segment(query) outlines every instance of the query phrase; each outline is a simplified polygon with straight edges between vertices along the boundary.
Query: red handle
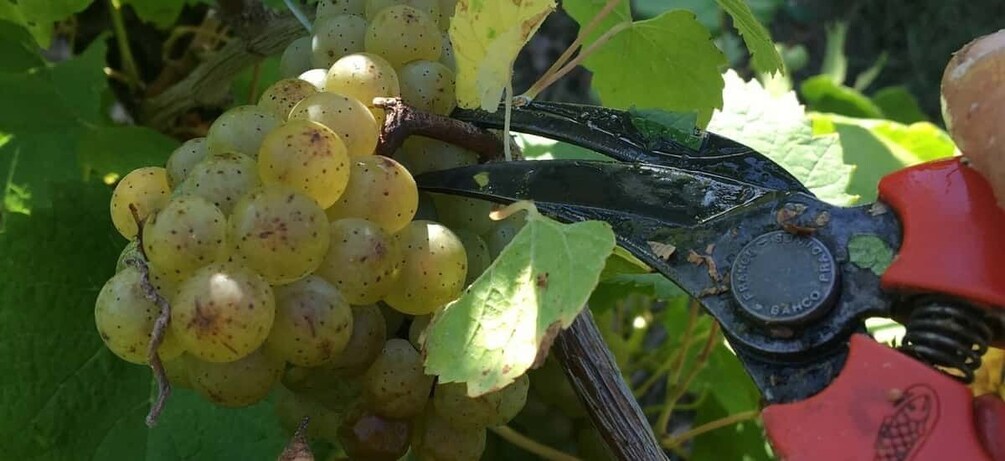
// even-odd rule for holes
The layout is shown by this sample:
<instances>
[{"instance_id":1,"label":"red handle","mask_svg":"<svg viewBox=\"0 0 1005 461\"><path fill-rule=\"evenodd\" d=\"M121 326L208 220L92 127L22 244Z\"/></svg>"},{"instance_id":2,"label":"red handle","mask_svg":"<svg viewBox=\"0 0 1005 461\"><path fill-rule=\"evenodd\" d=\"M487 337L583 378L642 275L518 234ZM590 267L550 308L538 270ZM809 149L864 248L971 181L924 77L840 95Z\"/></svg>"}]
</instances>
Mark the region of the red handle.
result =
<instances>
[{"instance_id":1,"label":"red handle","mask_svg":"<svg viewBox=\"0 0 1005 461\"><path fill-rule=\"evenodd\" d=\"M983 305L1005 309L1005 211L997 206L989 184L983 176L962 164L959 157L923 164L898 171L883 178L879 185L879 197L893 208L901 220L903 228L903 242L898 254L881 279L883 288L892 291L948 294Z\"/></svg>"},{"instance_id":2,"label":"red handle","mask_svg":"<svg viewBox=\"0 0 1005 461\"><path fill-rule=\"evenodd\" d=\"M982 444L982 439L1005 440L1005 426L983 426L979 431L975 422L973 398L967 387L938 371L879 343L864 335L855 334L851 339L849 356L843 370L831 385L817 395L799 402L773 405L763 409L763 420L778 459L790 461L870 460L875 461L942 461L947 460L994 461Z\"/></svg>"}]
</instances>

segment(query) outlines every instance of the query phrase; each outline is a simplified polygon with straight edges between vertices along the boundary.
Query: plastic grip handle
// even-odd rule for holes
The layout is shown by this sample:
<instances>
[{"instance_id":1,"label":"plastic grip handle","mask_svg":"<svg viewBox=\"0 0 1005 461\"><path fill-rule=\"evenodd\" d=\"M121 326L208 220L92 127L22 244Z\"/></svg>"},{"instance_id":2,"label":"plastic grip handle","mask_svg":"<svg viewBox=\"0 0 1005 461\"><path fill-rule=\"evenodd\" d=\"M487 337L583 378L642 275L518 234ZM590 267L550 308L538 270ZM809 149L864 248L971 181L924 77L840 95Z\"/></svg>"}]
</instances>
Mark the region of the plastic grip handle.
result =
<instances>
[{"instance_id":1,"label":"plastic grip handle","mask_svg":"<svg viewBox=\"0 0 1005 461\"><path fill-rule=\"evenodd\" d=\"M913 293L938 293L951 295L982 305L1005 309L1005 211L997 206L989 184L983 176L961 163L958 157L923 164L901 170L884 177L879 183L879 198L891 206L901 220L903 228L903 244L893 262L881 278L882 287L891 291Z\"/></svg>"}]
</instances>

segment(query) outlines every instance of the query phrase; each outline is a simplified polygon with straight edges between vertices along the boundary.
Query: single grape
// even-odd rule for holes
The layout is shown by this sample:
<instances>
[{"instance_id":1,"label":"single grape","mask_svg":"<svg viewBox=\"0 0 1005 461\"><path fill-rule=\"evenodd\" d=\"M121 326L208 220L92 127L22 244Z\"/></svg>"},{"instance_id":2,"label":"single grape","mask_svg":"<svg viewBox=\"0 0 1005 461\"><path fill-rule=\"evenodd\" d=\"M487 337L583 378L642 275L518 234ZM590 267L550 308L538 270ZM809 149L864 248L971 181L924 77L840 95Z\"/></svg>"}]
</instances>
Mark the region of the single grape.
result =
<instances>
[{"instance_id":1,"label":"single grape","mask_svg":"<svg viewBox=\"0 0 1005 461\"><path fill-rule=\"evenodd\" d=\"M165 168L155 167L143 167L132 171L122 178L116 186L112 195L110 205L111 218L115 227L123 237L130 240L136 237L138 230L136 218L142 221L154 212L160 209L168 202L171 192ZM136 209L136 217L132 214L131 206Z\"/></svg>"},{"instance_id":2,"label":"single grape","mask_svg":"<svg viewBox=\"0 0 1005 461\"><path fill-rule=\"evenodd\" d=\"M526 222L526 211L519 211L502 220L494 222L491 228L483 237L488 246L491 258L494 260L524 226Z\"/></svg>"},{"instance_id":3,"label":"single grape","mask_svg":"<svg viewBox=\"0 0 1005 461\"><path fill-rule=\"evenodd\" d=\"M441 46L442 50L439 62L455 73L457 69L452 43L448 34L444 32L441 36Z\"/></svg>"},{"instance_id":4,"label":"single grape","mask_svg":"<svg viewBox=\"0 0 1005 461\"><path fill-rule=\"evenodd\" d=\"M404 65L399 69L398 74L403 102L425 111L448 116L456 106L454 72L442 63L433 61L417 60Z\"/></svg>"},{"instance_id":5,"label":"single grape","mask_svg":"<svg viewBox=\"0 0 1005 461\"><path fill-rule=\"evenodd\" d=\"M279 385L276 394L276 412L281 426L290 434L294 433L305 416L310 418L306 433L310 438L321 439L332 442L337 442L337 431L343 419L342 415L328 409L314 399L307 395L296 393Z\"/></svg>"},{"instance_id":6,"label":"single grape","mask_svg":"<svg viewBox=\"0 0 1005 461\"><path fill-rule=\"evenodd\" d=\"M235 206L230 219L229 239L234 243L235 260L247 265L273 284L280 284L292 282L314 271L320 264L327 251L329 243L328 222L323 211L314 200L285 186L273 185L256 190L242 198Z\"/></svg>"},{"instance_id":7,"label":"single grape","mask_svg":"<svg viewBox=\"0 0 1005 461\"><path fill-rule=\"evenodd\" d=\"M118 257L115 272L117 273L131 266L130 261L141 257L138 244L138 239L133 239L123 249Z\"/></svg>"},{"instance_id":8,"label":"single grape","mask_svg":"<svg viewBox=\"0 0 1005 461\"><path fill-rule=\"evenodd\" d=\"M457 0L439 0L439 12L438 25L441 31L445 32L449 30L450 20L455 11Z\"/></svg>"},{"instance_id":9,"label":"single grape","mask_svg":"<svg viewBox=\"0 0 1005 461\"><path fill-rule=\"evenodd\" d=\"M384 300L388 305L401 312L412 315L430 314L458 296L463 288L467 270L467 257L464 247L456 235L443 225L428 221L414 221L397 235L405 257L405 263L398 276L398 280Z\"/></svg>"},{"instance_id":10,"label":"single grape","mask_svg":"<svg viewBox=\"0 0 1005 461\"><path fill-rule=\"evenodd\" d=\"M167 378L172 387L177 388L192 388L191 374L189 362L194 359L185 352L177 357L169 359L160 358Z\"/></svg>"},{"instance_id":11,"label":"single grape","mask_svg":"<svg viewBox=\"0 0 1005 461\"><path fill-rule=\"evenodd\" d=\"M374 97L400 97L400 86L396 72L391 64L383 57L370 53L354 53L341 58L328 70L323 89L327 91L347 96L358 100L368 107L372 106Z\"/></svg>"},{"instance_id":12,"label":"single grape","mask_svg":"<svg viewBox=\"0 0 1005 461\"><path fill-rule=\"evenodd\" d=\"M426 172L441 170L462 166L478 164L478 154L450 143L419 136L409 136L395 154L394 158L407 168L412 175L416 176Z\"/></svg>"},{"instance_id":13,"label":"single grape","mask_svg":"<svg viewBox=\"0 0 1005 461\"><path fill-rule=\"evenodd\" d=\"M380 354L363 376L363 394L367 407L380 416L396 419L406 419L420 414L428 401L434 378L425 374L423 368L422 357L407 340L395 338L389 340L384 346Z\"/></svg>"},{"instance_id":14,"label":"single grape","mask_svg":"<svg viewBox=\"0 0 1005 461\"><path fill-rule=\"evenodd\" d=\"M418 220L438 221L438 216L431 195L425 191L420 191L419 194L418 204L416 213L413 219Z\"/></svg>"},{"instance_id":15,"label":"single grape","mask_svg":"<svg viewBox=\"0 0 1005 461\"><path fill-rule=\"evenodd\" d=\"M297 39L290 43L284 50L280 58L279 71L280 75L285 78L295 77L306 71L311 69L311 37L306 36Z\"/></svg>"},{"instance_id":16,"label":"single grape","mask_svg":"<svg viewBox=\"0 0 1005 461\"><path fill-rule=\"evenodd\" d=\"M424 333L432 318L432 315L423 315L414 317L409 327L408 337L410 342L415 349L421 351L423 346L422 336Z\"/></svg>"},{"instance_id":17,"label":"single grape","mask_svg":"<svg viewBox=\"0 0 1005 461\"><path fill-rule=\"evenodd\" d=\"M494 222L489 216L495 206L492 202L454 195L438 194L431 194L440 220L444 224L453 229L465 229L478 234L482 234L488 232L492 229Z\"/></svg>"},{"instance_id":18,"label":"single grape","mask_svg":"<svg viewBox=\"0 0 1005 461\"><path fill-rule=\"evenodd\" d=\"M226 218L214 204L199 196L181 196L175 198L162 210L151 216L144 227L143 234L144 251L150 262L162 271L173 273L176 278L185 278L200 267L225 259Z\"/></svg>"},{"instance_id":19,"label":"single grape","mask_svg":"<svg viewBox=\"0 0 1005 461\"><path fill-rule=\"evenodd\" d=\"M328 16L350 14L363 16L365 13L366 0L320 0L317 5L316 14L316 18L322 18Z\"/></svg>"},{"instance_id":20,"label":"single grape","mask_svg":"<svg viewBox=\"0 0 1005 461\"><path fill-rule=\"evenodd\" d=\"M257 157L262 141L267 133L282 123L282 119L270 111L255 105L245 105L231 108L219 116L210 127L206 137L207 149L210 154L219 154L236 152L253 158Z\"/></svg>"},{"instance_id":21,"label":"single grape","mask_svg":"<svg viewBox=\"0 0 1005 461\"><path fill-rule=\"evenodd\" d=\"M295 282L275 288L276 308L276 316L266 344L277 356L292 364L307 367L322 365L342 353L348 342L352 331L352 312L350 306L337 288L320 277L312 275Z\"/></svg>"},{"instance_id":22,"label":"single grape","mask_svg":"<svg viewBox=\"0 0 1005 461\"><path fill-rule=\"evenodd\" d=\"M486 441L486 429L482 427L471 426L460 428L453 427L429 407L421 417L416 419L411 442L412 454L420 461L467 461L480 459L485 449Z\"/></svg>"},{"instance_id":23,"label":"single grape","mask_svg":"<svg viewBox=\"0 0 1005 461\"><path fill-rule=\"evenodd\" d=\"M319 91L314 85L307 81L296 78L286 78L276 82L269 87L263 92L258 101L258 106L271 112L277 116L282 120L286 120L293 108L297 103Z\"/></svg>"},{"instance_id":24,"label":"single grape","mask_svg":"<svg viewBox=\"0 0 1005 461\"><path fill-rule=\"evenodd\" d=\"M362 385L359 377L348 377L340 375L336 370L326 367L313 367L309 368L293 366L287 369L281 381L285 387L299 394L307 396L316 401L328 409L340 415L344 415L351 410L359 403L362 393Z\"/></svg>"},{"instance_id":25,"label":"single grape","mask_svg":"<svg viewBox=\"0 0 1005 461\"><path fill-rule=\"evenodd\" d=\"M259 349L235 361L223 363L217 363L198 360L191 360L189 364L190 374L193 387L197 392L215 404L226 407L241 407L256 403L264 399L279 381L284 367L283 361L271 356L266 351Z\"/></svg>"},{"instance_id":26,"label":"single grape","mask_svg":"<svg viewBox=\"0 0 1005 461\"><path fill-rule=\"evenodd\" d=\"M349 157L344 143L336 134L323 125L309 120L291 120L287 123L273 130L263 141L258 160L259 177L266 186L279 184L287 186L315 200L322 209L329 207L342 195L349 180Z\"/></svg>"},{"instance_id":27,"label":"single grape","mask_svg":"<svg viewBox=\"0 0 1005 461\"><path fill-rule=\"evenodd\" d=\"M157 291L157 292L172 304L177 293L178 288L187 277L180 276L172 271L163 270L159 267L148 263L149 277L151 284Z\"/></svg>"},{"instance_id":28,"label":"single grape","mask_svg":"<svg viewBox=\"0 0 1005 461\"><path fill-rule=\"evenodd\" d=\"M141 285L141 273L135 267L128 267L107 281L99 292L95 305L94 315L97 329L106 346L117 356L131 363L146 364L154 322L160 313L160 307L147 299ZM175 335L167 331L158 350L161 359L168 359L180 356L183 350Z\"/></svg>"},{"instance_id":29,"label":"single grape","mask_svg":"<svg viewBox=\"0 0 1005 461\"><path fill-rule=\"evenodd\" d=\"M380 11L388 7L399 5L407 5L423 12L433 18L440 18L440 9L439 0L367 0L365 7L365 15L368 20L372 20Z\"/></svg>"},{"instance_id":30,"label":"single grape","mask_svg":"<svg viewBox=\"0 0 1005 461\"><path fill-rule=\"evenodd\" d=\"M381 461L395 461L405 455L408 450L412 424L408 421L385 418L359 407L347 416L338 430L338 438L342 447L352 460Z\"/></svg>"},{"instance_id":31,"label":"single grape","mask_svg":"<svg viewBox=\"0 0 1005 461\"><path fill-rule=\"evenodd\" d=\"M208 200L218 207L226 216L232 212L235 203L243 196L260 185L258 166L255 160L245 155L236 153L226 153L213 155L192 167L188 177L176 188L176 195L194 195L202 197Z\"/></svg>"},{"instance_id":32,"label":"single grape","mask_svg":"<svg viewBox=\"0 0 1005 461\"><path fill-rule=\"evenodd\" d=\"M304 99L291 111L290 120L310 120L324 125L337 134L345 145L347 152L350 157L368 156L373 154L378 140L379 129L372 114L364 104L356 99L331 92L323 92Z\"/></svg>"},{"instance_id":33,"label":"single grape","mask_svg":"<svg viewBox=\"0 0 1005 461\"><path fill-rule=\"evenodd\" d=\"M468 267L465 285L469 285L477 279L492 263L492 258L489 251L488 246L481 237L466 229L455 229L455 233L462 243L466 251Z\"/></svg>"},{"instance_id":34,"label":"single grape","mask_svg":"<svg viewBox=\"0 0 1005 461\"><path fill-rule=\"evenodd\" d=\"M387 234L376 224L360 218L346 218L330 222L330 243L328 251L316 273L337 286L350 303L358 305L374 303L383 297L394 282L394 274L402 263L402 254L392 236Z\"/></svg>"},{"instance_id":35,"label":"single grape","mask_svg":"<svg viewBox=\"0 0 1005 461\"><path fill-rule=\"evenodd\" d=\"M364 372L374 361L379 356L388 335L384 318L379 308L373 305L355 306L351 310L353 315L352 330L349 340L342 352L323 368L333 371L337 376L355 376Z\"/></svg>"},{"instance_id":36,"label":"single grape","mask_svg":"<svg viewBox=\"0 0 1005 461\"><path fill-rule=\"evenodd\" d=\"M512 383L501 389L474 398L467 396L467 385L463 383L443 383L436 386L433 402L436 412L453 426L461 429L471 427L489 427L502 425L507 423L520 412L526 402L529 385L529 379L526 375L522 375Z\"/></svg>"},{"instance_id":37,"label":"single grape","mask_svg":"<svg viewBox=\"0 0 1005 461\"><path fill-rule=\"evenodd\" d=\"M414 60L428 60L435 61L440 58L442 45L440 33L436 20L439 14L431 16L427 13L404 4L387 7L379 11L371 20L367 28L365 39L365 51L383 56L396 69Z\"/></svg>"},{"instance_id":38,"label":"single grape","mask_svg":"<svg viewBox=\"0 0 1005 461\"><path fill-rule=\"evenodd\" d=\"M169 157L166 164L166 169L168 176L169 185L176 188L187 176L194 166L205 159L207 155L206 138L202 137L198 137L187 141L173 151Z\"/></svg>"},{"instance_id":39,"label":"single grape","mask_svg":"<svg viewBox=\"0 0 1005 461\"><path fill-rule=\"evenodd\" d=\"M319 91L323 91L324 89L328 73L328 69L320 68L313 69L310 69L300 74L297 78L307 82L314 86Z\"/></svg>"},{"instance_id":40,"label":"single grape","mask_svg":"<svg viewBox=\"0 0 1005 461\"><path fill-rule=\"evenodd\" d=\"M203 267L182 283L172 304L171 327L181 343L192 356L203 361L216 362L234 361L246 356L260 347L267 338L275 317L275 302L273 290L263 278L244 266L232 263L218 263Z\"/></svg>"},{"instance_id":41,"label":"single grape","mask_svg":"<svg viewBox=\"0 0 1005 461\"><path fill-rule=\"evenodd\" d=\"M394 233L405 227L415 214L418 202L418 191L413 178L405 168L393 159L376 155L354 159L351 163L351 172L347 189L337 202L327 210L328 217L333 220L351 217L367 219L379 225L385 232Z\"/></svg>"},{"instance_id":42,"label":"single grape","mask_svg":"<svg viewBox=\"0 0 1005 461\"><path fill-rule=\"evenodd\" d=\"M363 51L364 39L368 25L366 20L361 16L350 14L343 15L318 17L314 24L311 45L312 54L311 63L313 68L328 68L339 59L346 55Z\"/></svg>"}]
</instances>

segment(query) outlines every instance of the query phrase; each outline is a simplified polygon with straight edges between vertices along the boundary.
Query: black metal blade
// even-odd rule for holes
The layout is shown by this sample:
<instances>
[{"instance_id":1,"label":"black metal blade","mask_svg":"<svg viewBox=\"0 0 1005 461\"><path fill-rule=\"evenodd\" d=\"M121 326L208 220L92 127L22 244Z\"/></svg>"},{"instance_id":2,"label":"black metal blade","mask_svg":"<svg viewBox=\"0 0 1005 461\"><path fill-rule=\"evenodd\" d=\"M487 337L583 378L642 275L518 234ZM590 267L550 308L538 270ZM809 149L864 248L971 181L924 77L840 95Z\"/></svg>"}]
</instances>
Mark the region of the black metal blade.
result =
<instances>
[{"instance_id":1,"label":"black metal blade","mask_svg":"<svg viewBox=\"0 0 1005 461\"><path fill-rule=\"evenodd\" d=\"M533 102L525 106L512 108L510 128L514 131L538 135L580 146L624 162L645 163L671 167L693 172L703 172L736 179L768 189L809 193L805 186L783 168L755 150L727 138L699 130L689 133L660 126L649 130L655 123L630 112L594 106L560 103ZM456 109L452 117L488 128L504 128L504 113L502 109L492 113L479 110Z\"/></svg>"}]
</instances>

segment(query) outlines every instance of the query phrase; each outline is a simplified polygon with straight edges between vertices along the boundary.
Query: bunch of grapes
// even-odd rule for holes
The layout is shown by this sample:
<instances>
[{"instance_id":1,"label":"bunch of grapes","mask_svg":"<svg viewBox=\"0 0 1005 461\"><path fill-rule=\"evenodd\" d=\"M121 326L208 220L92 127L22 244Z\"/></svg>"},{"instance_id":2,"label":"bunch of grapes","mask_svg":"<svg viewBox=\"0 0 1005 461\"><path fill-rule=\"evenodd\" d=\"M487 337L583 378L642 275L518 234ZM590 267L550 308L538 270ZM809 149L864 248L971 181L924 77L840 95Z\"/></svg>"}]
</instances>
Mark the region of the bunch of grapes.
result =
<instances>
[{"instance_id":1,"label":"bunch of grapes","mask_svg":"<svg viewBox=\"0 0 1005 461\"><path fill-rule=\"evenodd\" d=\"M455 106L453 62L446 30L454 5L452 0L324 0L319 3L312 35L293 42L281 57L285 77L265 90L257 104L232 108L213 122L206 137L189 140L172 153L164 167L142 167L124 176L113 193L110 209L115 228L130 242L123 250L116 273L101 290L94 307L97 327L108 348L124 360L145 365L158 308L150 299L152 289L171 304L170 324L158 351L173 385L191 388L216 405L232 407L254 404L276 390L279 414L293 426L304 416L312 416L311 435L338 443L352 459L396 460L409 450L422 460L476 460L484 449L487 427L505 424L524 407L528 386L526 375L506 388L472 399L461 384L436 384L436 377L424 374L420 338L431 317L480 275L524 223L519 215L495 223L489 219L491 203L418 192L412 174L476 163L477 154L433 139L413 137L391 158L373 154L384 113L373 105L374 97L397 97L422 110L447 115Z\"/></svg>"}]
</instances>

